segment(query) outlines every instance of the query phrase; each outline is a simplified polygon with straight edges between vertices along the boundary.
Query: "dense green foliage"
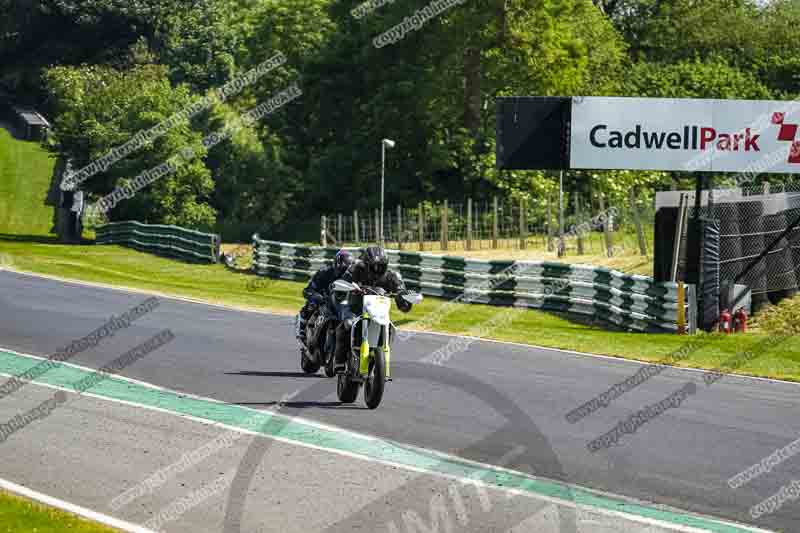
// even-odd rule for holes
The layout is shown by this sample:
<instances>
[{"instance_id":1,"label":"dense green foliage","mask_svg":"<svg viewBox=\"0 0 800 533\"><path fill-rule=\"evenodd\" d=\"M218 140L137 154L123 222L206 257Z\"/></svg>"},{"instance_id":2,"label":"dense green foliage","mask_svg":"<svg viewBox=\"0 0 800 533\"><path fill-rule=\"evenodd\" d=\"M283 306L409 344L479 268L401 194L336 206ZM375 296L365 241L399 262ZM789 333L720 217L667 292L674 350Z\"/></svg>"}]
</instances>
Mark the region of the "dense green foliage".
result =
<instances>
[{"instance_id":1,"label":"dense green foliage","mask_svg":"<svg viewBox=\"0 0 800 533\"><path fill-rule=\"evenodd\" d=\"M551 172L498 172L494 167L494 100L495 96L572 94L789 99L800 93L796 72L800 46L792 31L800 22L800 0L777 0L764 4L749 0L473 0L449 8L391 45L376 48L372 40L430 3L426 0L388 3L356 19L351 13L357 0L61 0L0 0L5 17L0 23L0 87L17 99L39 105L54 118L53 150L82 166L92 161L279 52L288 60L221 104L215 104L84 183L95 198L189 147L198 157L111 210L110 217L223 229L228 237L246 239L255 229L297 240L313 235L316 214L375 207L377 200L381 137L398 141L388 158L387 204L501 194L529 196L535 209L545 192L558 186ZM644 195L685 176L658 172L577 172L567 175L567 188L587 187L621 200L634 185ZM208 150L199 143L203 137L297 81L304 94Z\"/></svg>"}]
</instances>

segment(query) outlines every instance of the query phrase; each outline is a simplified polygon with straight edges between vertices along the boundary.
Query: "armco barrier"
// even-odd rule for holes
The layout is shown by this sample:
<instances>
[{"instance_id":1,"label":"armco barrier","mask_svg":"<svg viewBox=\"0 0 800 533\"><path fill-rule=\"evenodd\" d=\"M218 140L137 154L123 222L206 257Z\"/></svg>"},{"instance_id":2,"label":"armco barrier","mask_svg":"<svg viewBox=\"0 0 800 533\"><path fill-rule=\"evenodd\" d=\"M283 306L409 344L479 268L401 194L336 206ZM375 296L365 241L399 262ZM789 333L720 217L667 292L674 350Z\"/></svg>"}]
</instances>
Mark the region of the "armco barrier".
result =
<instances>
[{"instance_id":1,"label":"armco barrier","mask_svg":"<svg viewBox=\"0 0 800 533\"><path fill-rule=\"evenodd\" d=\"M608 268L545 262L509 261L483 261L421 253L387 250L391 267L401 273L408 288L433 296L451 299L459 298L463 301L508 306L514 306L588 315L630 330L656 332L675 332L677 328L677 285L673 283L659 283L646 276L628 275ZM305 246L262 240L255 234L253 240L254 249L253 266L258 275L298 281L305 281L323 264L333 258L337 249Z\"/></svg>"},{"instance_id":2,"label":"armco barrier","mask_svg":"<svg viewBox=\"0 0 800 533\"><path fill-rule=\"evenodd\" d=\"M108 223L96 229L96 244L120 244L130 246L136 249L174 257L189 261L214 263L218 261L220 245L220 235L199 232L169 225L150 225L132 221Z\"/></svg>"}]
</instances>

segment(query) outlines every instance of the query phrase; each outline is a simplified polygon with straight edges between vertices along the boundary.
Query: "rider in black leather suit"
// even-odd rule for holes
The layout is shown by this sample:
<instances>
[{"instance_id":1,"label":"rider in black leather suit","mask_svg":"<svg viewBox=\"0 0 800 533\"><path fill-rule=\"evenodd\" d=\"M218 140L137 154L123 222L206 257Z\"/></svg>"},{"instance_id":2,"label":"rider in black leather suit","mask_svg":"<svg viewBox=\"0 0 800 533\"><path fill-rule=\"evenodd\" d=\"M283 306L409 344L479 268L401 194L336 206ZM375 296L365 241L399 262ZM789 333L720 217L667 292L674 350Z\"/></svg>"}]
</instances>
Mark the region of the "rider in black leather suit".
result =
<instances>
[{"instance_id":1,"label":"rider in black leather suit","mask_svg":"<svg viewBox=\"0 0 800 533\"><path fill-rule=\"evenodd\" d=\"M401 295L408 293L400 273L388 269L388 259L382 247L372 246L365 249L360 259L351 266L341 278L342 280L355 283L359 285L382 289L389 293L396 294L395 301L399 309L405 313L409 312L413 305L402 298ZM336 330L336 357L335 361L337 368L343 366L346 358L350 332L354 319L351 318L342 322Z\"/></svg>"},{"instance_id":2,"label":"rider in black leather suit","mask_svg":"<svg viewBox=\"0 0 800 533\"><path fill-rule=\"evenodd\" d=\"M305 325L307 321L320 304L324 302L326 297L329 293L329 288L334 281L341 278L355 261L351 253L346 250L341 250L337 252L332 265L323 267L316 272L302 293L307 301L298 314L296 335L301 342L305 343Z\"/></svg>"}]
</instances>

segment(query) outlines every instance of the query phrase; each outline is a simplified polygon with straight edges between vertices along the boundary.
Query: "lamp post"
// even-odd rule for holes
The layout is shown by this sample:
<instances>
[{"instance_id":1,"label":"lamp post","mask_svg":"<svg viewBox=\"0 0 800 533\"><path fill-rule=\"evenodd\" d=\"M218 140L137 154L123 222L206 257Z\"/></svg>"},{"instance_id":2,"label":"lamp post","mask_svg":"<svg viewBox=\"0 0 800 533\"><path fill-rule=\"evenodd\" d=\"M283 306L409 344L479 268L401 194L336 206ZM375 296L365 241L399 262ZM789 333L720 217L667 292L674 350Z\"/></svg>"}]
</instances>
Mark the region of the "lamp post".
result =
<instances>
[{"instance_id":1,"label":"lamp post","mask_svg":"<svg viewBox=\"0 0 800 533\"><path fill-rule=\"evenodd\" d=\"M385 181L385 154L386 148L394 148L395 142L392 140L384 138L381 143L381 175L380 212L379 235L380 245L384 247L384 203Z\"/></svg>"}]
</instances>

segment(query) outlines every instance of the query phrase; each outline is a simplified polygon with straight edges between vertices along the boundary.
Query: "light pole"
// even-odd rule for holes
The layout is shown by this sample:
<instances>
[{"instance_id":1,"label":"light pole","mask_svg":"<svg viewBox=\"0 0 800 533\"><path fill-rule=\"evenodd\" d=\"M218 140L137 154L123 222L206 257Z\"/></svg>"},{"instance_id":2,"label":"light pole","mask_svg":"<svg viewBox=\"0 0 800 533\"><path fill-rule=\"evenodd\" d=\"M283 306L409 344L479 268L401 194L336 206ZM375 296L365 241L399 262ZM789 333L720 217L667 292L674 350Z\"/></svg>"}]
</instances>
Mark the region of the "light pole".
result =
<instances>
[{"instance_id":1,"label":"light pole","mask_svg":"<svg viewBox=\"0 0 800 533\"><path fill-rule=\"evenodd\" d=\"M395 142L392 140L384 138L381 143L381 175L380 212L379 235L380 245L384 247L384 202L385 180L385 154L386 148L394 148Z\"/></svg>"}]
</instances>

